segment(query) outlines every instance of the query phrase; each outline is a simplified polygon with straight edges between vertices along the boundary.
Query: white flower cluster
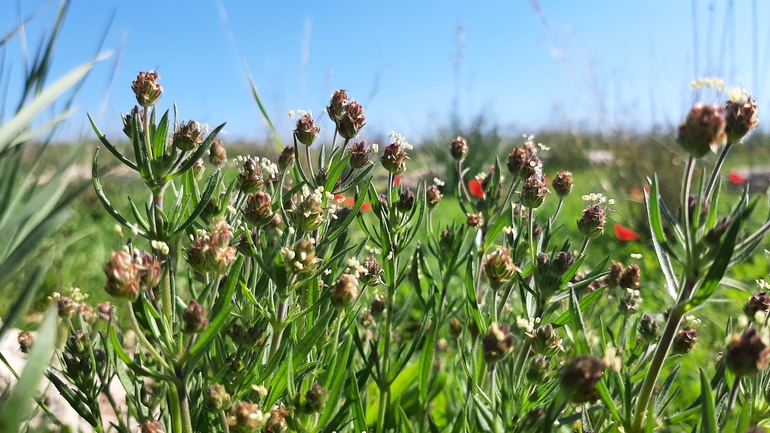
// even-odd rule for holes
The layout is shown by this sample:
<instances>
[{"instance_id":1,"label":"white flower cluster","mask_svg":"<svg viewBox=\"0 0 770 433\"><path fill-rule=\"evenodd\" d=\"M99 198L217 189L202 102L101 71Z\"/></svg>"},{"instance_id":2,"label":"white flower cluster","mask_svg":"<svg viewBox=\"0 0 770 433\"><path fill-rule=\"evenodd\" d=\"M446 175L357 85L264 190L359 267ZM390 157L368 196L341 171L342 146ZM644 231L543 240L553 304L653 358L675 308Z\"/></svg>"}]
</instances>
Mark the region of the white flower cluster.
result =
<instances>
[{"instance_id":1,"label":"white flower cluster","mask_svg":"<svg viewBox=\"0 0 770 433\"><path fill-rule=\"evenodd\" d=\"M345 273L349 274L353 276L357 279L359 279L367 274L367 269L363 266L361 264L356 257L350 257L347 263L347 267Z\"/></svg>"},{"instance_id":2,"label":"white flower cluster","mask_svg":"<svg viewBox=\"0 0 770 433\"><path fill-rule=\"evenodd\" d=\"M693 90L697 89L708 88L710 89L714 88L721 93L724 86L724 81L722 78L714 77L703 77L692 81L690 85Z\"/></svg>"},{"instance_id":3,"label":"white flower cluster","mask_svg":"<svg viewBox=\"0 0 770 433\"><path fill-rule=\"evenodd\" d=\"M408 143L404 137L404 136L395 132L390 132L389 137L393 139L396 143L400 144L404 149L408 150L412 150L413 146Z\"/></svg>"},{"instance_id":4,"label":"white flower cluster","mask_svg":"<svg viewBox=\"0 0 770 433\"><path fill-rule=\"evenodd\" d=\"M257 163L261 170L265 179L278 175L279 169L277 165L267 158L261 157L253 157L253 158ZM242 166L245 161L252 157L248 155L244 156L240 155L234 159L234 164L237 166Z\"/></svg>"},{"instance_id":5,"label":"white flower cluster","mask_svg":"<svg viewBox=\"0 0 770 433\"><path fill-rule=\"evenodd\" d=\"M433 182L438 186L444 186L445 184L445 182L437 177L434 177Z\"/></svg>"},{"instance_id":6,"label":"white flower cluster","mask_svg":"<svg viewBox=\"0 0 770 433\"><path fill-rule=\"evenodd\" d=\"M582 200L589 203L596 204L600 203L604 204L605 203L609 205L614 205L614 199L607 199L607 197L600 193L590 193L582 196Z\"/></svg>"},{"instance_id":7,"label":"white flower cluster","mask_svg":"<svg viewBox=\"0 0 770 433\"><path fill-rule=\"evenodd\" d=\"M770 283L767 282L763 279L758 279L757 278L756 283L758 287L761 291L770 291Z\"/></svg>"},{"instance_id":8,"label":"white flower cluster","mask_svg":"<svg viewBox=\"0 0 770 433\"><path fill-rule=\"evenodd\" d=\"M80 303L89 297L89 294L82 292L80 288L76 287L72 287L67 295L70 299L76 303ZM62 298L62 294L58 292L54 292L51 296L48 297L48 300L55 303L61 298Z\"/></svg>"},{"instance_id":9,"label":"white flower cluster","mask_svg":"<svg viewBox=\"0 0 770 433\"><path fill-rule=\"evenodd\" d=\"M609 367L616 373L620 372L622 365L622 357L620 356L620 352L612 343L608 343L604 351L603 362Z\"/></svg>"},{"instance_id":10,"label":"white flower cluster","mask_svg":"<svg viewBox=\"0 0 770 433\"><path fill-rule=\"evenodd\" d=\"M540 318L525 318L517 315L516 320L516 324L517 328L525 331L525 333L532 333L534 329L535 325L540 323Z\"/></svg>"},{"instance_id":11,"label":"white flower cluster","mask_svg":"<svg viewBox=\"0 0 770 433\"><path fill-rule=\"evenodd\" d=\"M299 117L310 116L308 117L313 117L312 115L312 111L310 110L297 110L296 113ZM288 113L288 116L293 119L295 118L295 111L291 109Z\"/></svg>"},{"instance_id":12,"label":"white flower cluster","mask_svg":"<svg viewBox=\"0 0 770 433\"><path fill-rule=\"evenodd\" d=\"M161 241L154 240L150 242L153 249L158 251L165 255L169 255L169 247L166 243Z\"/></svg>"},{"instance_id":13,"label":"white flower cluster","mask_svg":"<svg viewBox=\"0 0 770 433\"><path fill-rule=\"evenodd\" d=\"M730 100L738 104L746 104L749 99L749 95L744 88L740 87L729 87L726 89L726 93Z\"/></svg>"}]
</instances>

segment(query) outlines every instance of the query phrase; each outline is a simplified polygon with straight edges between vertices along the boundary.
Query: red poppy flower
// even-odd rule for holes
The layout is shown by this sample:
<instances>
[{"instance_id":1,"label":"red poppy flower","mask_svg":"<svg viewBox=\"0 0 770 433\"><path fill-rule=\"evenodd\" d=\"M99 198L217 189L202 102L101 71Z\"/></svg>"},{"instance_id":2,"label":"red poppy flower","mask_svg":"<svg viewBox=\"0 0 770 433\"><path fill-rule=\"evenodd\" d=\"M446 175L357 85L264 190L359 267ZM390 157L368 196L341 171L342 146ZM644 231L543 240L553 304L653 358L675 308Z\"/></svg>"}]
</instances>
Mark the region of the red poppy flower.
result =
<instances>
[{"instance_id":1,"label":"red poppy flower","mask_svg":"<svg viewBox=\"0 0 770 433\"><path fill-rule=\"evenodd\" d=\"M483 198L484 196L484 192L480 182L476 179L471 179L468 183L469 190L471 195L478 198Z\"/></svg>"},{"instance_id":2,"label":"red poppy flower","mask_svg":"<svg viewBox=\"0 0 770 433\"><path fill-rule=\"evenodd\" d=\"M400 185L402 181L402 178L399 176L395 176L394 179L394 185Z\"/></svg>"},{"instance_id":3,"label":"red poppy flower","mask_svg":"<svg viewBox=\"0 0 770 433\"><path fill-rule=\"evenodd\" d=\"M618 240L622 242L626 242L639 241L640 237L636 232L629 228L624 226L619 223L615 223L613 227L615 236Z\"/></svg>"},{"instance_id":4,"label":"red poppy flower","mask_svg":"<svg viewBox=\"0 0 770 433\"><path fill-rule=\"evenodd\" d=\"M370 203L369 202L365 202L361 204L360 210L361 212L372 211L372 207Z\"/></svg>"},{"instance_id":5,"label":"red poppy flower","mask_svg":"<svg viewBox=\"0 0 770 433\"><path fill-rule=\"evenodd\" d=\"M733 184L740 185L746 183L746 178L738 172L732 171L728 173L728 177L729 181Z\"/></svg>"}]
</instances>

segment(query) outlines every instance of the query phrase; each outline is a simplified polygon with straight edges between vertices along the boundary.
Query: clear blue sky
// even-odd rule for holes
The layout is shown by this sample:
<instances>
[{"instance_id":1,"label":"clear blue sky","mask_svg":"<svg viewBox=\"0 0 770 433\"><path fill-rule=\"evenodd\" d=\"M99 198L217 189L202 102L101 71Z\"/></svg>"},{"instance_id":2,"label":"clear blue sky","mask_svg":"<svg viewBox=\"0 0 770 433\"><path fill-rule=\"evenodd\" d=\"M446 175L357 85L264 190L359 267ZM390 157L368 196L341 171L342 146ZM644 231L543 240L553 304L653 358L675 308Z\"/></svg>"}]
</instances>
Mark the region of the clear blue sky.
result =
<instances>
[{"instance_id":1,"label":"clear blue sky","mask_svg":"<svg viewBox=\"0 0 770 433\"><path fill-rule=\"evenodd\" d=\"M62 133L72 136L85 128L85 112L98 114L105 105L99 123L110 135L119 129L119 115L134 106L129 84L138 71L158 68L165 91L160 107L168 108L176 101L183 119L194 119L213 125L226 121L229 138L262 139L268 132L250 93L244 59L277 126L287 135L291 128L287 110L310 109L319 114L334 89L343 88L365 106L369 132L401 132L415 143L449 122L453 98L458 95L460 117L466 121L482 113L507 131L532 132L545 128L581 128L609 130L617 125L642 131L654 125L669 127L679 122L692 100L688 82L698 76L722 76L728 84L741 84L758 98L762 112L770 106L769 70L770 3L757 0L758 24L755 39L751 0L738 0L730 8L727 0L695 1L695 27L691 0L644 0L542 1L540 16L528 1L400 1L316 2L121 0L74 0L55 57L55 75L59 75L92 57L98 40L115 14L104 45L115 53L96 67L78 101L79 111ZM17 25L20 5L22 17L46 3L39 0L19 1L0 1L0 31L5 32ZM7 46L4 80L16 80L21 67L19 38ZM26 29L31 45L39 38L40 31L54 19L56 3ZM463 54L457 81L453 64L458 22L464 23ZM13 101L15 93L11 86L8 97Z\"/></svg>"}]
</instances>

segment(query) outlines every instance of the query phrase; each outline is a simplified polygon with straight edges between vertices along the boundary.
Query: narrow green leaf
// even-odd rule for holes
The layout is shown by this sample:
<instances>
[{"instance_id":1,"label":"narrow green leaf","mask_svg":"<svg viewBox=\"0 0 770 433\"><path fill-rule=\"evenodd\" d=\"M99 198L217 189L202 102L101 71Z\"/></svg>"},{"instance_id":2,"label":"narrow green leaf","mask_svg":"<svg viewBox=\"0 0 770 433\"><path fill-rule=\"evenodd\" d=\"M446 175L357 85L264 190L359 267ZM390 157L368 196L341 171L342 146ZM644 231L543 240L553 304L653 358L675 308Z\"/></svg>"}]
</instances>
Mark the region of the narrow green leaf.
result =
<instances>
[{"instance_id":1,"label":"narrow green leaf","mask_svg":"<svg viewBox=\"0 0 770 433\"><path fill-rule=\"evenodd\" d=\"M325 382L324 388L327 389L327 403L316 425L324 426L329 422L339 407L338 403L348 375L348 369L350 365L350 351L352 344L352 338L350 334L346 334L346 338L341 348L338 352L334 360L334 364ZM354 379L349 382L355 382Z\"/></svg>"},{"instance_id":2,"label":"narrow green leaf","mask_svg":"<svg viewBox=\"0 0 770 433\"><path fill-rule=\"evenodd\" d=\"M399 417L399 423L401 431L408 433L416 433L410 422L409 418L402 407L399 405L397 409Z\"/></svg>"},{"instance_id":3,"label":"narrow green leaf","mask_svg":"<svg viewBox=\"0 0 770 433\"><path fill-rule=\"evenodd\" d=\"M58 313L54 307L48 310L40 327L23 372L17 384L0 410L0 431L7 432L21 431L21 425L31 408L38 385L51 361L54 349L56 337Z\"/></svg>"},{"instance_id":4,"label":"narrow green leaf","mask_svg":"<svg viewBox=\"0 0 770 433\"><path fill-rule=\"evenodd\" d=\"M254 98L258 105L264 119L268 125L273 137L273 138L280 149L284 149L284 146L274 126L260 97L255 84L249 70L244 58L244 64L246 68L247 74L249 77L249 82L252 90L252 94Z\"/></svg>"},{"instance_id":5,"label":"narrow green leaf","mask_svg":"<svg viewBox=\"0 0 770 433\"><path fill-rule=\"evenodd\" d=\"M195 356L196 353L208 347L208 346L219 333L220 330L226 325L231 312L234 307L231 305L226 305L211 322L205 330L199 337L195 343L186 354L184 358L185 360Z\"/></svg>"},{"instance_id":6,"label":"narrow green leaf","mask_svg":"<svg viewBox=\"0 0 770 433\"><path fill-rule=\"evenodd\" d=\"M35 268L31 274L25 285L25 289L22 291L9 309L0 328L0 339L2 339L6 332L11 328L15 327L21 317L25 315L31 303L35 297L45 274L45 269Z\"/></svg>"},{"instance_id":7,"label":"narrow green leaf","mask_svg":"<svg viewBox=\"0 0 770 433\"><path fill-rule=\"evenodd\" d=\"M584 311L598 300L606 289L606 286L589 293L579 301L579 308L581 312ZM555 327L560 327L565 325L569 323L572 318L572 312L571 310L562 314L550 324Z\"/></svg>"},{"instance_id":8,"label":"narrow green leaf","mask_svg":"<svg viewBox=\"0 0 770 433\"><path fill-rule=\"evenodd\" d=\"M583 319L574 289L570 289L570 299L569 308L572 318L572 325L576 350L578 355L590 355L590 349L587 343L586 338L587 334L584 325Z\"/></svg>"},{"instance_id":9,"label":"narrow green leaf","mask_svg":"<svg viewBox=\"0 0 770 433\"><path fill-rule=\"evenodd\" d=\"M92 179L95 192L102 205L113 218L126 227L132 230L136 229L141 236L145 237L147 236L147 232L132 224L117 211L111 204L109 200L104 193L98 174L98 159L99 147L95 151L92 166Z\"/></svg>"},{"instance_id":10,"label":"narrow green leaf","mask_svg":"<svg viewBox=\"0 0 770 433\"><path fill-rule=\"evenodd\" d=\"M169 110L166 110L155 130L154 129L152 139L153 159L158 160L163 156L169 133ZM155 114L155 110L153 110L153 115Z\"/></svg>"},{"instance_id":11,"label":"narrow green leaf","mask_svg":"<svg viewBox=\"0 0 770 433\"><path fill-rule=\"evenodd\" d=\"M715 408L714 399L708 379L703 369L700 369L701 395L701 433L717 433L718 431Z\"/></svg>"}]
</instances>

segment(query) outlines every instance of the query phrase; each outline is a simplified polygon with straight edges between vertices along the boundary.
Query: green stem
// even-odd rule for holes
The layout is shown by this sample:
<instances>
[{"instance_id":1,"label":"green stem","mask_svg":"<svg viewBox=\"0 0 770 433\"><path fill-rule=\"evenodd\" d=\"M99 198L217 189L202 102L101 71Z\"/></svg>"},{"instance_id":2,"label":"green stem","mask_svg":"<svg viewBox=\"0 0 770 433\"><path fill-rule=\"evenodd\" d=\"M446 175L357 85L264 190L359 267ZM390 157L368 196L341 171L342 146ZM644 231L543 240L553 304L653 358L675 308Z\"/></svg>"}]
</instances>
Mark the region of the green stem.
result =
<instances>
[{"instance_id":1,"label":"green stem","mask_svg":"<svg viewBox=\"0 0 770 433\"><path fill-rule=\"evenodd\" d=\"M167 370L172 370L168 363L167 363L151 343L146 338L143 331L138 322L135 315L131 301L126 301L129 311L129 316L133 326L136 335L142 345L147 349L151 356L155 358L161 366Z\"/></svg>"},{"instance_id":2,"label":"green stem","mask_svg":"<svg viewBox=\"0 0 770 433\"><path fill-rule=\"evenodd\" d=\"M229 427L229 425L227 417L224 411L220 411L220 417L224 433L228 433L230 432Z\"/></svg>"},{"instance_id":3,"label":"green stem","mask_svg":"<svg viewBox=\"0 0 770 433\"><path fill-rule=\"evenodd\" d=\"M182 429L184 433L193 433L191 417L187 392L181 368L178 368L176 372L180 383L177 387L178 398L180 409L180 413L182 425Z\"/></svg>"},{"instance_id":4,"label":"green stem","mask_svg":"<svg viewBox=\"0 0 770 433\"><path fill-rule=\"evenodd\" d=\"M496 369L495 365L492 365L490 375L491 373L491 388L490 397L492 405L493 427L493 432L497 432L498 430L497 402L497 378Z\"/></svg>"},{"instance_id":5,"label":"green stem","mask_svg":"<svg viewBox=\"0 0 770 433\"><path fill-rule=\"evenodd\" d=\"M690 229L689 198L693 174L695 166L695 158L689 156L683 175L683 183L681 201L681 209L683 224L683 229L685 240L685 246L686 262L689 264L692 258L692 233ZM698 211L698 204L696 204L696 211Z\"/></svg>"},{"instance_id":6,"label":"green stem","mask_svg":"<svg viewBox=\"0 0 770 433\"><path fill-rule=\"evenodd\" d=\"M188 433L184 430L182 421L181 408L179 399L179 395L177 391L177 387L176 383L172 382L169 385L169 400L170 410L172 422L172 432L177 433Z\"/></svg>"},{"instance_id":7,"label":"green stem","mask_svg":"<svg viewBox=\"0 0 770 433\"><path fill-rule=\"evenodd\" d=\"M727 143L722 150L715 165L707 186L705 196L705 200L708 202L716 184L716 182L727 155L733 144L734 143L728 142Z\"/></svg>"},{"instance_id":8,"label":"green stem","mask_svg":"<svg viewBox=\"0 0 770 433\"><path fill-rule=\"evenodd\" d=\"M738 393L740 388L741 376L736 376L734 380L733 386L730 391L727 404L726 413L727 421L723 424L727 425L732 415L733 408L734 408Z\"/></svg>"},{"instance_id":9,"label":"green stem","mask_svg":"<svg viewBox=\"0 0 770 433\"><path fill-rule=\"evenodd\" d=\"M276 320L273 325L273 333L271 341L271 345L269 354L269 358L273 357L279 348L282 335L285 325L283 322L285 318L286 312L286 299L280 299L278 307Z\"/></svg>"},{"instance_id":10,"label":"green stem","mask_svg":"<svg viewBox=\"0 0 770 433\"><path fill-rule=\"evenodd\" d=\"M631 430L631 433L641 433L644 419L654 386L658 378L664 362L680 324L681 319L684 313L677 302L677 306L672 309L663 334L660 340L644 381L637 403ZM688 290L686 284L680 296L680 300L685 300Z\"/></svg>"},{"instance_id":11,"label":"green stem","mask_svg":"<svg viewBox=\"0 0 770 433\"><path fill-rule=\"evenodd\" d=\"M586 236L582 244L578 257L582 257L587 249L587 247L589 243L590 238L587 236Z\"/></svg>"}]
</instances>

